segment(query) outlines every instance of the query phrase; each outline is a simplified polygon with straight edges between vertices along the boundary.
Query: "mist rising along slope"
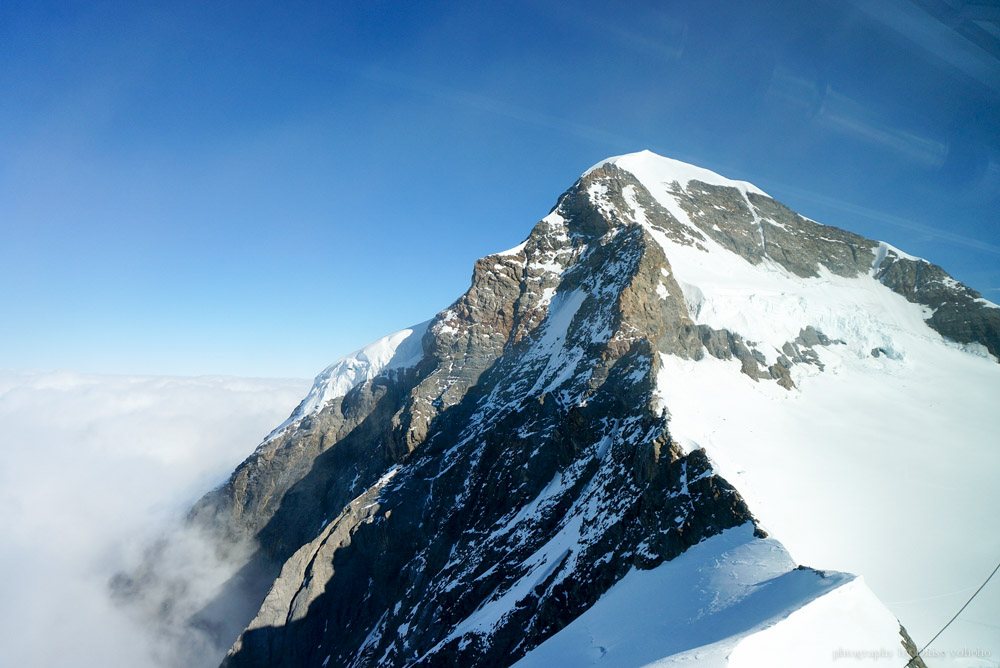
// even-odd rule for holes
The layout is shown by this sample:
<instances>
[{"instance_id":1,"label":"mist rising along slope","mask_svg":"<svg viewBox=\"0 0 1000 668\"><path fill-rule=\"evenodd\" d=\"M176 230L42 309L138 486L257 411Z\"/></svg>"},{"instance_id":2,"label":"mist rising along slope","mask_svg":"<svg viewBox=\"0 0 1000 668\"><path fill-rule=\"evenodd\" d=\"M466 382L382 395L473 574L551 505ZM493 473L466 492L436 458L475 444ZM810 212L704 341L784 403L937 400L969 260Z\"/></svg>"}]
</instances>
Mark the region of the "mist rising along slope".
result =
<instances>
[{"instance_id":1,"label":"mist rising along slope","mask_svg":"<svg viewBox=\"0 0 1000 668\"><path fill-rule=\"evenodd\" d=\"M926 380L928 369L988 397L1000 388L1000 310L934 266L890 246L800 217L755 187L643 151L602 162L584 174L518 247L477 261L469 291L428 323L397 333L330 366L294 414L237 469L226 486L207 495L192 512L192 521L227 542L248 541L257 549L214 608L246 610L215 625L224 644L236 639L223 665L258 666L540 665L563 655L621 666L704 657L705 665L749 665L784 646L788 665L823 665L814 648L806 660L774 639L812 633L840 647L880 645L892 653L910 647L896 619L858 579L843 573L796 568L805 553L811 567L841 569L829 544L850 545L863 575L900 561L904 546L874 540L857 509L911 533L922 519L910 511L922 493L912 475L941 454L941 440L873 426L873 413L890 426L905 420L908 384ZM968 442L996 427L974 398L960 394L962 429L951 428L951 447L977 466L995 466L996 454ZM656 624L630 625L615 611L632 604Z\"/></svg>"}]
</instances>

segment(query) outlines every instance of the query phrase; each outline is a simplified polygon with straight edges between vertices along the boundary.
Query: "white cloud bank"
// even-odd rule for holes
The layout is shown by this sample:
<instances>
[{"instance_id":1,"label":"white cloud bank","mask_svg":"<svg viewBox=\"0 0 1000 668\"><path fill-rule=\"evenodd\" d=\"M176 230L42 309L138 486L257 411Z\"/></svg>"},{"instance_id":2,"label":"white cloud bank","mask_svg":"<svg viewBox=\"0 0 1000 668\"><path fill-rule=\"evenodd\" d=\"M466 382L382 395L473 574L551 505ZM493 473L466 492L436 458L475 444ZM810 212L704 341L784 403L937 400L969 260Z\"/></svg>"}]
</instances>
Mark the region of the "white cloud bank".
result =
<instances>
[{"instance_id":1,"label":"white cloud bank","mask_svg":"<svg viewBox=\"0 0 1000 668\"><path fill-rule=\"evenodd\" d=\"M6 577L0 604L0 666L37 667L156 666L158 650L148 630L109 600L108 580L121 569L136 564L148 544L174 524L200 495L220 482L291 411L310 386L307 380L267 380L214 377L182 378L106 376L61 372L37 373L0 371L0 568Z\"/></svg>"}]
</instances>

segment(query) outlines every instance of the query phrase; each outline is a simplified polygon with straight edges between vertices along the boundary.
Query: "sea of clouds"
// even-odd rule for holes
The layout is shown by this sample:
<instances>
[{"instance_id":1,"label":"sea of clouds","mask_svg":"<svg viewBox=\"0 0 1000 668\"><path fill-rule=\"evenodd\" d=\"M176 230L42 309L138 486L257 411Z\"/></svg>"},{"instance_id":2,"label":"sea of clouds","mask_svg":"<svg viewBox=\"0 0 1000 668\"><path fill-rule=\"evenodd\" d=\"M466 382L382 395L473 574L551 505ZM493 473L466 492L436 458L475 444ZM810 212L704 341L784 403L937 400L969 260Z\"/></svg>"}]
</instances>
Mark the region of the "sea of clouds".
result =
<instances>
[{"instance_id":1,"label":"sea of clouds","mask_svg":"<svg viewBox=\"0 0 1000 668\"><path fill-rule=\"evenodd\" d=\"M68 372L0 372L0 567L6 576L0 603L0 666L40 667L155 666L173 662L163 633L127 607L113 603L109 583L114 574L136 568L157 538L176 530L188 507L206 491L221 483L275 425L287 417L310 386L307 380L103 376ZM207 564L194 544L180 557L183 561ZM201 572L210 581L226 574Z\"/></svg>"}]
</instances>

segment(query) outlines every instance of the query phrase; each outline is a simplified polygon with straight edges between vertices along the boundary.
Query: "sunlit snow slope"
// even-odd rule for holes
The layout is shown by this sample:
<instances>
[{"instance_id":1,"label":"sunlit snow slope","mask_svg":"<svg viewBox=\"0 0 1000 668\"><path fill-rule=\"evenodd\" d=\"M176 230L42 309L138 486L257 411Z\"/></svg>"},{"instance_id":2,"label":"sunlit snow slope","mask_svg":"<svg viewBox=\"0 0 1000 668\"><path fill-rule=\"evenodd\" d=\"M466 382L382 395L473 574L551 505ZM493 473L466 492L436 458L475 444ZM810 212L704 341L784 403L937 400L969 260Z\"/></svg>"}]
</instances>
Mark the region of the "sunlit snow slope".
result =
<instances>
[{"instance_id":1,"label":"sunlit snow slope","mask_svg":"<svg viewBox=\"0 0 1000 668\"><path fill-rule=\"evenodd\" d=\"M519 246L477 261L469 290L426 324L387 337L330 365L294 414L191 513L193 520L225 542L243 540L257 549L222 598L243 614L216 620L217 637L226 668L455 665L594 666L782 666L905 665L913 649L900 620L921 647L982 579L1000 554L990 477L1000 463L994 444L1000 391L1000 309L932 264L882 243L804 218L750 185L644 151L604 161L582 175ZM990 665L989 659L952 656L957 651L1000 654L993 639L971 623L997 619L996 594L986 592L934 647L930 665Z\"/></svg>"},{"instance_id":2,"label":"sunlit snow slope","mask_svg":"<svg viewBox=\"0 0 1000 668\"><path fill-rule=\"evenodd\" d=\"M871 665L868 656L844 656L844 647L869 648L884 647L896 658L899 623L858 579L843 573L798 569L780 543L772 539L755 540L751 526L733 528L696 546L679 557L651 571L632 571L586 612L515 665L519 668L546 668L552 666L588 666L619 667L696 665L702 668L778 668Z\"/></svg>"},{"instance_id":3,"label":"sunlit snow slope","mask_svg":"<svg viewBox=\"0 0 1000 668\"><path fill-rule=\"evenodd\" d=\"M698 362L664 354L657 386L670 416L671 435L689 448L705 448L723 475L735 484L765 527L780 539L799 563L859 573L922 645L952 616L1000 557L1000 525L996 513L995 478L1000 466L1000 365L982 346L951 343L924 322L932 310L911 302L873 278L887 252L915 259L881 242L872 271L850 279L820 268L818 277L800 277L767 258L755 265L708 238L698 247L677 243L652 227L651 235L662 245L695 322L741 334L772 362L803 328L811 326L839 344L815 347L817 364L794 364L789 371L797 388L791 391L742 375L739 361L706 357ZM1000 619L1000 587L992 587L964 614L971 622L957 622L936 643L935 665L999 665L1000 636L984 623ZM754 193L755 187L646 152L611 159L611 163L634 174L658 201L683 223L697 229L670 186L692 179ZM994 663L950 657L951 653L980 648L991 653Z\"/></svg>"}]
</instances>

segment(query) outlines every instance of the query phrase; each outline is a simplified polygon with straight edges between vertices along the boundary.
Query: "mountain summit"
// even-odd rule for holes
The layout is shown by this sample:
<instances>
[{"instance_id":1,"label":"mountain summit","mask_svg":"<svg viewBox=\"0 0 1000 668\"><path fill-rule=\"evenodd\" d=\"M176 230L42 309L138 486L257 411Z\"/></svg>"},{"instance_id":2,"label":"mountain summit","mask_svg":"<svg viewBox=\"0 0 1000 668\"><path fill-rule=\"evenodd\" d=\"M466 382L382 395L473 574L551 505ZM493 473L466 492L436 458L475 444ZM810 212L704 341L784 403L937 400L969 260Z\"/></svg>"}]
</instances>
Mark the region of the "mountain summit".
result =
<instances>
[{"instance_id":1,"label":"mountain summit","mask_svg":"<svg viewBox=\"0 0 1000 668\"><path fill-rule=\"evenodd\" d=\"M785 526L797 555L810 552L823 523L795 524L819 495L845 493L843 463L858 447L871 454L927 449L878 430L837 431L871 407L832 417L823 411L861 398L847 396L932 363L943 372L1000 388L1000 309L932 264L893 247L802 217L751 185L645 151L603 161L585 172L519 246L476 262L469 291L431 320L387 337L330 365L298 407L221 486L198 502L189 519L223 545L243 543L253 546L240 571L197 618L230 648L223 666L430 666L675 665L850 665L850 650L884 649L909 659L916 650L899 623L860 579L848 574L799 566L782 543ZM875 504L880 495L858 489L856 504Z\"/></svg>"}]
</instances>

